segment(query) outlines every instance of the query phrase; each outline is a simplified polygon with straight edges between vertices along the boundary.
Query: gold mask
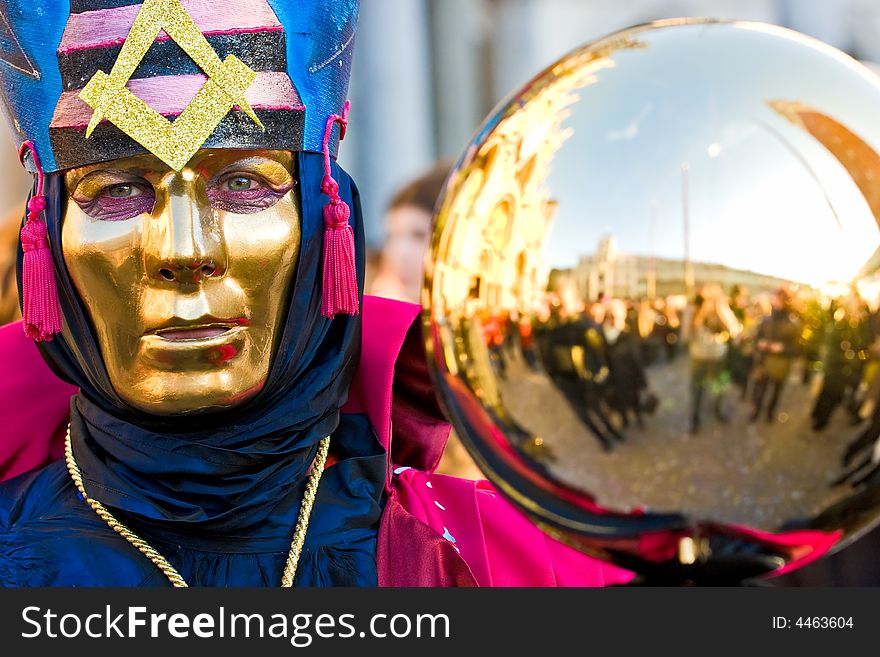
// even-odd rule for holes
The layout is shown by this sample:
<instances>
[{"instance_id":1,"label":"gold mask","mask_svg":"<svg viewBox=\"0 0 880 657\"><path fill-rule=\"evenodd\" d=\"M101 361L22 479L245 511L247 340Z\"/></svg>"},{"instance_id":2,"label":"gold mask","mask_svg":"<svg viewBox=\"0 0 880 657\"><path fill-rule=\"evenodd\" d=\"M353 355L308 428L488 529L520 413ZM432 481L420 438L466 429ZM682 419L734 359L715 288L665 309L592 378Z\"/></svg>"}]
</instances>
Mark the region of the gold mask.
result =
<instances>
[{"instance_id":1,"label":"gold mask","mask_svg":"<svg viewBox=\"0 0 880 657\"><path fill-rule=\"evenodd\" d=\"M288 151L203 149L178 172L151 155L137 156L71 170L64 177L69 197L62 232L63 255L72 280L90 315L112 385L126 403L150 413L169 415L230 407L252 397L264 386L278 340L300 247L301 225L292 154Z\"/></svg>"}]
</instances>

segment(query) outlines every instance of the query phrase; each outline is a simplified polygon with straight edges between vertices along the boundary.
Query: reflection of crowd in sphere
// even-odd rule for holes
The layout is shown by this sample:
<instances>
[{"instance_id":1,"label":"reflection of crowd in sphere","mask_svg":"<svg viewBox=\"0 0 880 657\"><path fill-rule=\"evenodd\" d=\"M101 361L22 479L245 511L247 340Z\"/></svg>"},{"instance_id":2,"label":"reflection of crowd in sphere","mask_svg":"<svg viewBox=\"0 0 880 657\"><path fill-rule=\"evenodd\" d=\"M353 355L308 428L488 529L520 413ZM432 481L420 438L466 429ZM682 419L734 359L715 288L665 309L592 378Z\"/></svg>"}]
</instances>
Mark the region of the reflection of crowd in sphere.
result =
<instances>
[{"instance_id":1,"label":"reflection of crowd in sphere","mask_svg":"<svg viewBox=\"0 0 880 657\"><path fill-rule=\"evenodd\" d=\"M876 418L848 451L848 460L863 468L866 460L855 457L874 444L880 432L880 317L853 288L835 296L802 286L788 285L771 292L750 293L743 285L727 290L712 283L699 287L690 301L682 295L651 299L601 298L592 302L574 303L557 293L548 293L545 310L531 319L511 313L487 314L482 318L483 335L495 375L505 377L505 353L520 352L532 370L543 370L607 452L624 440L630 427L643 428L660 401L650 383L652 370L686 359L689 382L689 410L685 430L697 436L708 423L727 424L735 408L745 408L750 422L772 426L789 418L778 411L790 385L807 386L811 428L820 436L835 414L845 413L852 426Z\"/></svg>"},{"instance_id":2,"label":"reflection of crowd in sphere","mask_svg":"<svg viewBox=\"0 0 880 657\"><path fill-rule=\"evenodd\" d=\"M656 362L674 360L678 355L681 331L678 307L675 299L633 300L606 298L574 309L554 296L548 300L548 312L537 318L533 327L535 356L527 357L532 362L540 361L547 374L562 393L578 416L591 430L606 452L625 439L625 431L632 426L644 428L647 416L655 411L657 403L656 395L649 389L646 368Z\"/></svg>"}]
</instances>

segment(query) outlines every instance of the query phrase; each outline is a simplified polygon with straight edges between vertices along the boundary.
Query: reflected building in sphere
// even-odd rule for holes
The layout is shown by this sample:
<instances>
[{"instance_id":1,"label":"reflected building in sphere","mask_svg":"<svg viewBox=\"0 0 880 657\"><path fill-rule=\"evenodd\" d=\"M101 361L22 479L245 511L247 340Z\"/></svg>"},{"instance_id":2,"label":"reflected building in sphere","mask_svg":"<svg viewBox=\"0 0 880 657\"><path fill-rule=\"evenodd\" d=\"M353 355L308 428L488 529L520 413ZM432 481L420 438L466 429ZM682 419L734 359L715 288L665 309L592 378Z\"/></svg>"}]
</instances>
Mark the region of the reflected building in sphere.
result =
<instances>
[{"instance_id":1,"label":"reflected building in sphere","mask_svg":"<svg viewBox=\"0 0 880 657\"><path fill-rule=\"evenodd\" d=\"M631 299L646 297L663 297L688 294L685 260L679 259L630 254L621 251L614 237L608 236L601 240L594 254L583 255L571 274L583 300L595 301L604 296ZM702 285L719 284L727 293L735 285L744 286L754 293L771 293L782 285L795 282L777 277L709 262L690 262L697 290Z\"/></svg>"},{"instance_id":2,"label":"reflected building in sphere","mask_svg":"<svg viewBox=\"0 0 880 657\"><path fill-rule=\"evenodd\" d=\"M469 164L455 173L448 183L449 197L455 200L438 216L438 223L449 222L455 227L439 246L434 276L443 290L443 301L470 313L479 308L525 312L533 311L544 297L550 271L543 259L544 244L558 207L546 184L555 155L571 134L571 129L562 126L570 114L568 108L580 99L577 91L595 82L597 73L611 64L610 56L616 49L641 47L628 39L609 44L605 49L581 56L584 61L566 61L546 74L547 84L535 88L527 104L485 128L488 137Z\"/></svg>"}]
</instances>

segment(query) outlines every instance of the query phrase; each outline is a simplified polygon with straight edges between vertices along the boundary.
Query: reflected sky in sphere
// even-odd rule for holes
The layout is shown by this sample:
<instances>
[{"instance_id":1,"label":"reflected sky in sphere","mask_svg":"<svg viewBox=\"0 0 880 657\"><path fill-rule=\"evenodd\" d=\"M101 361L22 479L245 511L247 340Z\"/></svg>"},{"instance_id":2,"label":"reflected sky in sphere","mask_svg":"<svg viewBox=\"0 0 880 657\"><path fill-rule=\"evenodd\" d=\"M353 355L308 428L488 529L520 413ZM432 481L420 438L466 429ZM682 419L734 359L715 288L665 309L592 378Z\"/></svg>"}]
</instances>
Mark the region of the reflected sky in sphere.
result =
<instances>
[{"instance_id":1,"label":"reflected sky in sphere","mask_svg":"<svg viewBox=\"0 0 880 657\"><path fill-rule=\"evenodd\" d=\"M563 125L572 133L556 157L547 183L559 205L555 226L565 226L565 234L551 229L547 246L548 260L558 267L574 266L581 255L592 253L603 236L614 236L622 253L677 259L685 257L683 201L688 196L691 259L766 274L814 286L851 279L878 246L878 227L869 207L844 166L825 146L770 106L771 101L803 102L826 114L859 119L859 137L874 150L880 150L880 130L863 131L877 119L863 113L878 96L869 72L836 51L808 47L795 39L780 39L752 54L742 47L752 35L742 31L718 31L699 45L698 59L676 47L674 33L659 31L638 36L645 48L620 48L611 55L613 65L596 72L596 80L577 91L580 99ZM742 59L752 56L757 60L744 67ZM823 79L821 90L814 82Z\"/></svg>"}]
</instances>

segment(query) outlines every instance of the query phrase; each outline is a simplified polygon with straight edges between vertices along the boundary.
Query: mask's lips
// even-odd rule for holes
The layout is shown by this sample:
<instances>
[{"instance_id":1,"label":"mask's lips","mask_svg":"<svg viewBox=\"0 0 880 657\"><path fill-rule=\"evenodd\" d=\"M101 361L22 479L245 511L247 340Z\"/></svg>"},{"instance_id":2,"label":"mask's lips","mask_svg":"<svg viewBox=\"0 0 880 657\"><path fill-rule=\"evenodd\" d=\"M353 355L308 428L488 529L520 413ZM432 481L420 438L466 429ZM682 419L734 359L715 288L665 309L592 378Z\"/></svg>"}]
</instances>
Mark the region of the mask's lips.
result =
<instances>
[{"instance_id":1,"label":"mask's lips","mask_svg":"<svg viewBox=\"0 0 880 657\"><path fill-rule=\"evenodd\" d=\"M192 340L198 340L214 338L227 332L236 326L236 324L207 324L205 325L198 325L171 327L156 330L155 334L164 339L173 341Z\"/></svg>"}]
</instances>

